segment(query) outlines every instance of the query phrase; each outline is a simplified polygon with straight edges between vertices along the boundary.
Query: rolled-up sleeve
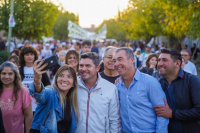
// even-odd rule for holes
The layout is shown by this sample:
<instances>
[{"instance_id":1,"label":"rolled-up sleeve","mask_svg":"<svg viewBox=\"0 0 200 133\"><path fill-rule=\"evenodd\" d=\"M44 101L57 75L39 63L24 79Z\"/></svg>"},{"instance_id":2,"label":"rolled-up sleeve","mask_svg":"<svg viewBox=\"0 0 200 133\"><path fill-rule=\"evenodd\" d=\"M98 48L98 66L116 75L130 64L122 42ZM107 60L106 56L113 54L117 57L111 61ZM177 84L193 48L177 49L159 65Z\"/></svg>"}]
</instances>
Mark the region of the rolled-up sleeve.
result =
<instances>
[{"instance_id":1,"label":"rolled-up sleeve","mask_svg":"<svg viewBox=\"0 0 200 133\"><path fill-rule=\"evenodd\" d=\"M165 94L162 89L160 84L156 79L154 80L153 80L149 88L149 91L148 92L149 98L153 106L158 105L165 105L164 102L164 98L166 98ZM169 119L162 117L158 117L157 115L156 124L156 133L168 133L168 127Z\"/></svg>"}]
</instances>

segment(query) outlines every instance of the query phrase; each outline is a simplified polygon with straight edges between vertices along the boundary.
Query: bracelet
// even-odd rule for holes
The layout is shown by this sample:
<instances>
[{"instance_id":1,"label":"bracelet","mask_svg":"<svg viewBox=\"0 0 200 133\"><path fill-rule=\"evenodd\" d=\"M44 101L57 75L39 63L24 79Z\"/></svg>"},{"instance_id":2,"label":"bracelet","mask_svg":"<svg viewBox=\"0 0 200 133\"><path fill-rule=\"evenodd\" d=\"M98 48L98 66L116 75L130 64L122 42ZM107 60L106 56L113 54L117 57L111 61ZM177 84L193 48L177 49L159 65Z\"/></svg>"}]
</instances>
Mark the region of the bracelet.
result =
<instances>
[{"instance_id":1,"label":"bracelet","mask_svg":"<svg viewBox=\"0 0 200 133\"><path fill-rule=\"evenodd\" d=\"M34 82L34 84L36 87L41 86L41 83L37 84Z\"/></svg>"},{"instance_id":2,"label":"bracelet","mask_svg":"<svg viewBox=\"0 0 200 133\"><path fill-rule=\"evenodd\" d=\"M41 84L41 80L38 84L36 81L34 77L34 84L39 85Z\"/></svg>"}]
</instances>

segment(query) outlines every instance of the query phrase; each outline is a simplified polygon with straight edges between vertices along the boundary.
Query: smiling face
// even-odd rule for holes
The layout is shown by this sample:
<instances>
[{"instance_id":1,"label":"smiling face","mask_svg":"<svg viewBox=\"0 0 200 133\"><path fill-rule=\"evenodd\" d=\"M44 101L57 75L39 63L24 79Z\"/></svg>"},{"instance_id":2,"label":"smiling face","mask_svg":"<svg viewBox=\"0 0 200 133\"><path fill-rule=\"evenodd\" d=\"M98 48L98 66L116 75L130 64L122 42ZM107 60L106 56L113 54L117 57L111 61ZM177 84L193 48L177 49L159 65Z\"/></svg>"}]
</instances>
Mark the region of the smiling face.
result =
<instances>
[{"instance_id":1,"label":"smiling face","mask_svg":"<svg viewBox=\"0 0 200 133\"><path fill-rule=\"evenodd\" d=\"M122 77L127 75L128 73L129 75L130 70L131 72L133 68L134 58L130 57L129 60L124 50L122 50L118 51L118 52L114 54L113 58L114 66L119 75L122 76Z\"/></svg>"},{"instance_id":2,"label":"smiling face","mask_svg":"<svg viewBox=\"0 0 200 133\"><path fill-rule=\"evenodd\" d=\"M112 60L113 56L114 49L109 49L104 57L103 56L104 69L112 70L116 69L114 67L114 64Z\"/></svg>"},{"instance_id":3,"label":"smiling face","mask_svg":"<svg viewBox=\"0 0 200 133\"><path fill-rule=\"evenodd\" d=\"M170 55L171 54L161 53L158 60L158 64L157 67L158 65L159 74L163 76L163 77L167 77L165 76L172 74L170 73L174 73L175 65L175 64L171 58Z\"/></svg>"},{"instance_id":4,"label":"smiling face","mask_svg":"<svg viewBox=\"0 0 200 133\"><path fill-rule=\"evenodd\" d=\"M67 70L65 70L61 72L58 76L57 81L57 85L60 90L61 90L66 96L68 92L73 86L73 84L74 80L72 74Z\"/></svg>"},{"instance_id":5,"label":"smiling face","mask_svg":"<svg viewBox=\"0 0 200 133\"><path fill-rule=\"evenodd\" d=\"M4 67L4 68L1 73L1 81L3 85L3 87L9 88L7 87L14 87L15 74L10 67Z\"/></svg>"},{"instance_id":6,"label":"smiling face","mask_svg":"<svg viewBox=\"0 0 200 133\"><path fill-rule=\"evenodd\" d=\"M67 62L68 65L70 65L75 68L75 66L76 68L78 64L78 60L74 54L71 54L68 59Z\"/></svg>"},{"instance_id":7,"label":"smiling face","mask_svg":"<svg viewBox=\"0 0 200 133\"><path fill-rule=\"evenodd\" d=\"M81 76L81 77L83 80L89 82L87 81L92 81L92 80L97 78L97 72L99 71L99 67L96 67L92 60L88 58L83 58L80 60L79 67L79 72Z\"/></svg>"}]
</instances>

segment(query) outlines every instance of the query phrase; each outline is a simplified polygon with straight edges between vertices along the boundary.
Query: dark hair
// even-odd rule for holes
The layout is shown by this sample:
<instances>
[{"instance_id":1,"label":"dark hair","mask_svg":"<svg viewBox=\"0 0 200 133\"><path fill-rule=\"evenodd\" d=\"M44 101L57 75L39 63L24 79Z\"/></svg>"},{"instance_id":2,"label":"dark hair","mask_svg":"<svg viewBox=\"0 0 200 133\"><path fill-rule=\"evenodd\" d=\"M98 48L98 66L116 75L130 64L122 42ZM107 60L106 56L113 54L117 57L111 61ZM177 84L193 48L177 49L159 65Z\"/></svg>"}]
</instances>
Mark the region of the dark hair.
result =
<instances>
[{"instance_id":1,"label":"dark hair","mask_svg":"<svg viewBox=\"0 0 200 133\"><path fill-rule=\"evenodd\" d=\"M162 49L161 51L161 55L162 53L169 54L170 54L170 56L173 61L174 62L178 60L180 60L181 64L180 65L182 64L182 59L181 54L178 50L172 49Z\"/></svg>"},{"instance_id":2,"label":"dark hair","mask_svg":"<svg viewBox=\"0 0 200 133\"><path fill-rule=\"evenodd\" d=\"M153 57L156 57L157 60L158 60L158 57L157 54L151 54L147 58L145 63L147 68L149 69L150 65L149 62ZM155 68L157 68L157 64L156 65ZM158 63L158 62L157 63Z\"/></svg>"},{"instance_id":3,"label":"dark hair","mask_svg":"<svg viewBox=\"0 0 200 133\"><path fill-rule=\"evenodd\" d=\"M31 53L35 55L35 57L34 61L38 59L38 53L36 49L30 45L26 45L28 46L23 47L19 56L19 63L21 67L25 66L25 64L24 55L28 53Z\"/></svg>"},{"instance_id":4,"label":"dark hair","mask_svg":"<svg viewBox=\"0 0 200 133\"><path fill-rule=\"evenodd\" d=\"M132 56L134 59L134 55L133 52L130 48L126 47L123 47L116 49L114 53L116 53L122 50L125 51L127 57L129 60Z\"/></svg>"},{"instance_id":5,"label":"dark hair","mask_svg":"<svg viewBox=\"0 0 200 133\"><path fill-rule=\"evenodd\" d=\"M81 43L80 42L76 42L76 45L80 47L78 48L81 48Z\"/></svg>"},{"instance_id":6,"label":"dark hair","mask_svg":"<svg viewBox=\"0 0 200 133\"><path fill-rule=\"evenodd\" d=\"M19 72L19 71L16 65L15 66L12 62L8 61L5 61L7 62L2 63L0 67L0 76L1 74L1 73L5 67L10 67L12 71L13 71L15 75L14 80L14 86L13 91L12 98L14 102L14 104L15 104L18 98L18 94L17 96L18 93L21 89L21 84L22 86L21 82L21 78ZM3 84L1 80L0 78L0 97L3 91Z\"/></svg>"},{"instance_id":7,"label":"dark hair","mask_svg":"<svg viewBox=\"0 0 200 133\"><path fill-rule=\"evenodd\" d=\"M66 55L65 58L65 64L68 64L69 65L67 62L71 54L75 56L78 62L77 69L78 72L79 62L79 53L75 50L69 50Z\"/></svg>"},{"instance_id":8,"label":"dark hair","mask_svg":"<svg viewBox=\"0 0 200 133\"><path fill-rule=\"evenodd\" d=\"M19 56L19 52L20 53L18 49L13 50L10 54L11 56L13 52L14 53L18 56Z\"/></svg>"},{"instance_id":9,"label":"dark hair","mask_svg":"<svg viewBox=\"0 0 200 133\"><path fill-rule=\"evenodd\" d=\"M82 59L86 59L87 58L91 59L96 67L100 64L100 60L98 55L96 53L92 52L87 52L89 53L81 54L80 59L81 60Z\"/></svg>"},{"instance_id":10,"label":"dark hair","mask_svg":"<svg viewBox=\"0 0 200 133\"><path fill-rule=\"evenodd\" d=\"M14 56L10 56L8 59L9 62L11 59L15 59L14 60L17 65L18 67L19 65L19 57L15 55Z\"/></svg>"},{"instance_id":11,"label":"dark hair","mask_svg":"<svg viewBox=\"0 0 200 133\"><path fill-rule=\"evenodd\" d=\"M89 45L87 46L91 46L91 41L87 40L85 40L84 42L83 40L82 46Z\"/></svg>"}]
</instances>

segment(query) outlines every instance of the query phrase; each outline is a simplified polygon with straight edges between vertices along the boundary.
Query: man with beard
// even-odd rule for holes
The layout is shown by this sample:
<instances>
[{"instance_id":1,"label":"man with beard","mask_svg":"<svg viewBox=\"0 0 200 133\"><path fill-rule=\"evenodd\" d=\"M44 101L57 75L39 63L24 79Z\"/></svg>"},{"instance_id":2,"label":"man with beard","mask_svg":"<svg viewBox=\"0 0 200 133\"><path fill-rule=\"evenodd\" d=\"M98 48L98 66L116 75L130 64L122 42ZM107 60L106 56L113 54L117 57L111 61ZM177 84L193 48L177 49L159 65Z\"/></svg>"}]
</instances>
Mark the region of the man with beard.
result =
<instances>
[{"instance_id":1,"label":"man with beard","mask_svg":"<svg viewBox=\"0 0 200 133\"><path fill-rule=\"evenodd\" d=\"M199 133L200 131L200 87L199 89L200 83L200 79L196 76L186 72L182 70L181 66L182 62L182 58L180 53L176 50L171 49L173 50L162 49L158 61L158 66L159 74L162 76L160 80L161 85L166 95L167 101L167 103L165 100L165 106L154 106L157 116L161 117L170 118L170 123L169 121L168 129L169 133Z\"/></svg>"}]
</instances>

